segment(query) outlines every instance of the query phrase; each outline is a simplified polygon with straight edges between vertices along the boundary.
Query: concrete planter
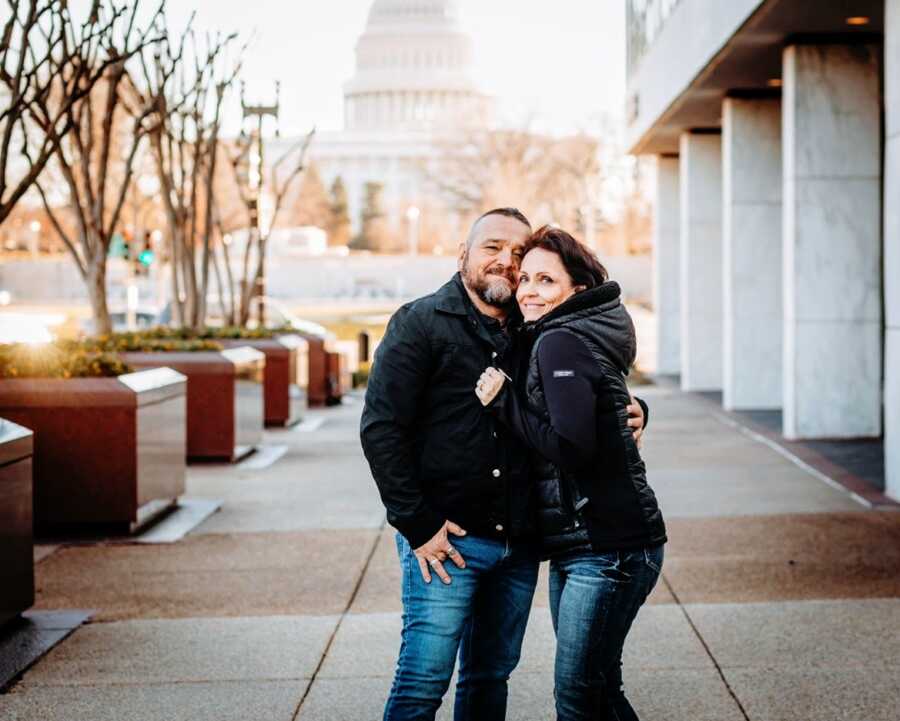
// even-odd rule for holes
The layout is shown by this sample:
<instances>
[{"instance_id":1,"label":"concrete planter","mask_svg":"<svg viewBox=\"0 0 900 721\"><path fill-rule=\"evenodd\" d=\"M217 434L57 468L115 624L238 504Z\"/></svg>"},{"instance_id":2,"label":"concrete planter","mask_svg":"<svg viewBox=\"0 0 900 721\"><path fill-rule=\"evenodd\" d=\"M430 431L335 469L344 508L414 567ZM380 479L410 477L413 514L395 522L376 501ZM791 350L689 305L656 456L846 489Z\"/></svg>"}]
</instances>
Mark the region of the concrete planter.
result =
<instances>
[{"instance_id":1,"label":"concrete planter","mask_svg":"<svg viewBox=\"0 0 900 721\"><path fill-rule=\"evenodd\" d=\"M33 450L33 436L32 431L0 418L0 625L4 624L32 606L34 601L33 541L32 458Z\"/></svg>"},{"instance_id":2,"label":"concrete planter","mask_svg":"<svg viewBox=\"0 0 900 721\"><path fill-rule=\"evenodd\" d=\"M265 354L264 391L264 417L266 426L284 427L300 421L307 405L307 389L309 381L309 343L299 335L289 334L270 339L239 339L222 341L226 347L248 346Z\"/></svg>"},{"instance_id":3,"label":"concrete planter","mask_svg":"<svg viewBox=\"0 0 900 721\"><path fill-rule=\"evenodd\" d=\"M173 504L185 490L186 378L169 368L133 373L114 378L50 379L0 379L0 415L34 431L34 527L49 530L88 525L130 532Z\"/></svg>"},{"instance_id":4,"label":"concrete planter","mask_svg":"<svg viewBox=\"0 0 900 721\"><path fill-rule=\"evenodd\" d=\"M200 461L217 460L233 462L249 454L261 442L264 421L263 410L263 381L265 365L265 354L243 345L219 351L139 353L133 352L121 353L123 360L136 368L170 367L187 377L187 459Z\"/></svg>"}]
</instances>

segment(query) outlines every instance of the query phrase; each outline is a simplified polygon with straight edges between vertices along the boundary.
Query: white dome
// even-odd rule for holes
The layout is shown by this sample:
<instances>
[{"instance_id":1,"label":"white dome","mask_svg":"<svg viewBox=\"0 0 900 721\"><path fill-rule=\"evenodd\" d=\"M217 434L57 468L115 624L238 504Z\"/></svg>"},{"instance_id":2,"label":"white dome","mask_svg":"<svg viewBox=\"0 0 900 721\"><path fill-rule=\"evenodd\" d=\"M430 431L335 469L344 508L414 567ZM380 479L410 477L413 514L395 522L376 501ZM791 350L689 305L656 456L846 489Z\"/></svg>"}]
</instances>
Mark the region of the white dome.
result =
<instances>
[{"instance_id":1,"label":"white dome","mask_svg":"<svg viewBox=\"0 0 900 721\"><path fill-rule=\"evenodd\" d=\"M367 28L356 45L356 73L345 87L345 126L352 130L427 129L442 121L464 115L483 114L486 105L472 78L472 42L459 26L456 3L451 0L375 0L370 10Z\"/></svg>"},{"instance_id":2,"label":"white dome","mask_svg":"<svg viewBox=\"0 0 900 721\"><path fill-rule=\"evenodd\" d=\"M382 24L409 23L418 23L455 24L458 17L458 11L456 3L451 0L375 0L370 10L368 23L370 27Z\"/></svg>"}]
</instances>

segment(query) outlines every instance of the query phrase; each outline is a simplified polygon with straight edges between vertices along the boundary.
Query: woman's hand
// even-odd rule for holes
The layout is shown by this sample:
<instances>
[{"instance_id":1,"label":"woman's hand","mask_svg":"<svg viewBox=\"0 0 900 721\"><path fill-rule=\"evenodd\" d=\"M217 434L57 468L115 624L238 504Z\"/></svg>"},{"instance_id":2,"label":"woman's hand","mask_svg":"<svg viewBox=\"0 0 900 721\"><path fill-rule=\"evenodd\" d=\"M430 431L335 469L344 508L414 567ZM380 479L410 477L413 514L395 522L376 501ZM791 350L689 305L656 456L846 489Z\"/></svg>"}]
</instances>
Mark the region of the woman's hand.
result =
<instances>
[{"instance_id":1,"label":"woman's hand","mask_svg":"<svg viewBox=\"0 0 900 721\"><path fill-rule=\"evenodd\" d=\"M502 388L506 379L503 373L495 368L489 367L482 373L476 386L475 392L482 404L486 407L494 400Z\"/></svg>"}]
</instances>

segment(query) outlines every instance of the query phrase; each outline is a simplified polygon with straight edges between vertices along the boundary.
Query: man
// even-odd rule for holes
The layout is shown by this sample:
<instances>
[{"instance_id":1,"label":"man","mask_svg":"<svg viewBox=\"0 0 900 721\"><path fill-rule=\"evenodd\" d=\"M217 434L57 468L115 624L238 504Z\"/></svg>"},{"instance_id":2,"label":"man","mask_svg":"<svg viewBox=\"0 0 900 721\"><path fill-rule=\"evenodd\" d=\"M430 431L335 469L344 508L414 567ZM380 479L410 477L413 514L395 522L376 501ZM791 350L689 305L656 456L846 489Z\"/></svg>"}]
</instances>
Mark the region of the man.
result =
<instances>
[{"instance_id":1,"label":"man","mask_svg":"<svg viewBox=\"0 0 900 721\"><path fill-rule=\"evenodd\" d=\"M484 410L474 393L477 380L487 366L511 369L514 337L507 333L507 321L515 310L515 292L523 246L532 231L527 218L515 208L490 210L476 221L458 256L459 273L435 293L405 305L392 318L374 359L361 424L361 442L392 525L398 529L397 543L402 569L403 623L402 642L393 686L385 710L384 721L433 720L449 685L458 652L460 663L454 712L456 721L484 721L505 719L508 678L518 661L537 577L539 563L530 535L531 525L528 451ZM641 429L644 414L630 406L631 424Z\"/></svg>"}]
</instances>

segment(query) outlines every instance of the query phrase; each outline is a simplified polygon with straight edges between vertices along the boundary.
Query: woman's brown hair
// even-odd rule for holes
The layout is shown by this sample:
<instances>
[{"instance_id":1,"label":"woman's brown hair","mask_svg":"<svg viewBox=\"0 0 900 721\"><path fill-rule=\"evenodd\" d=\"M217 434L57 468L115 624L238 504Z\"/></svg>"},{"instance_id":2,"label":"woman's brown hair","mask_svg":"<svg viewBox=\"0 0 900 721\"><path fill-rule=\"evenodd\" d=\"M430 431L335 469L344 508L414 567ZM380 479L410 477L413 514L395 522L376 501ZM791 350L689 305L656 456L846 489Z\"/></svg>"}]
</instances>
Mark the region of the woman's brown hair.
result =
<instances>
[{"instance_id":1,"label":"woman's brown hair","mask_svg":"<svg viewBox=\"0 0 900 721\"><path fill-rule=\"evenodd\" d=\"M545 225L533 233L524 245L524 255L537 247L557 254L560 258L574 286L580 285L590 289L600 285L608 280L608 273L590 249L567 232L555 226Z\"/></svg>"}]
</instances>

